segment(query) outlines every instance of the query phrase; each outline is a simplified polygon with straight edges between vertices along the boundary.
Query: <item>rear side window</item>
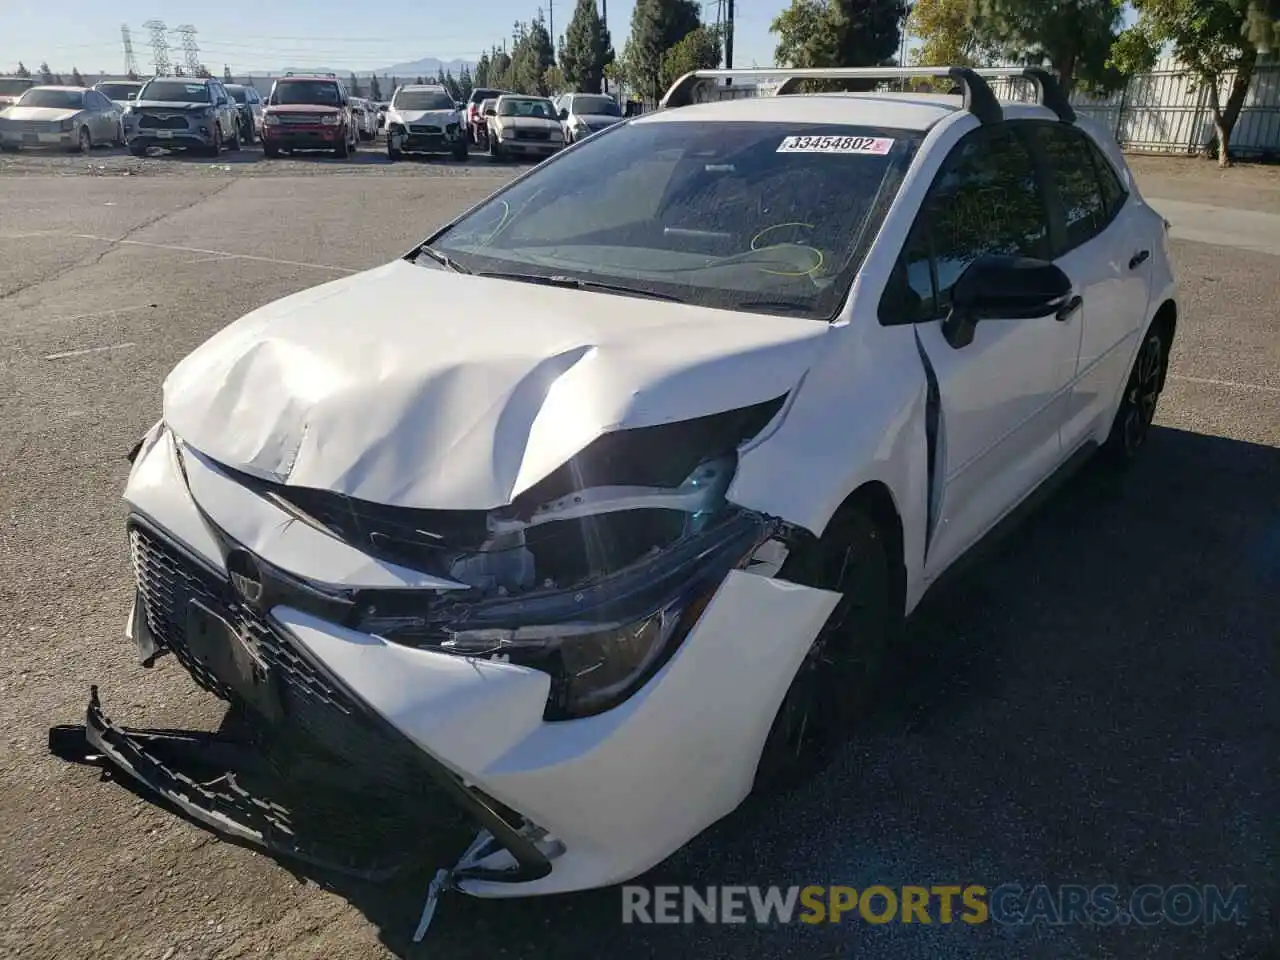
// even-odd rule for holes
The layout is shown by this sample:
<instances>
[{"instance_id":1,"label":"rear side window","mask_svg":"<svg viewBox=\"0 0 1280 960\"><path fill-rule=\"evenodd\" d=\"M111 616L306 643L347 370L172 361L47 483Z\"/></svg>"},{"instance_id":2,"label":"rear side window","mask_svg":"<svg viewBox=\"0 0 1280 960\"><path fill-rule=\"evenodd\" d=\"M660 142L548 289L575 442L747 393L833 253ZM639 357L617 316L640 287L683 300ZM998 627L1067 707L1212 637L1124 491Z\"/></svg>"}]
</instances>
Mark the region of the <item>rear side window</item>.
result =
<instances>
[{"instance_id":1,"label":"rear side window","mask_svg":"<svg viewBox=\"0 0 1280 960\"><path fill-rule=\"evenodd\" d=\"M1107 221L1113 218L1128 199L1128 194L1112 164L1102 152L1092 141L1088 141L1088 146L1093 157L1098 175Z\"/></svg>"},{"instance_id":2,"label":"rear side window","mask_svg":"<svg viewBox=\"0 0 1280 960\"><path fill-rule=\"evenodd\" d=\"M1071 127L1061 124L1046 124L1038 127L1036 134L1049 166L1049 174L1060 206L1063 223L1062 235L1055 244L1054 256L1060 256L1091 240L1101 232L1110 220L1100 183L1091 145L1086 136Z\"/></svg>"},{"instance_id":3,"label":"rear side window","mask_svg":"<svg viewBox=\"0 0 1280 960\"><path fill-rule=\"evenodd\" d=\"M983 128L966 135L947 157L920 211L880 305L880 321L885 324L918 322L944 316L950 308L951 289L962 274L979 256L1000 254L1045 258L1050 254L1047 210L1028 144L1019 123L1009 122L993 128Z\"/></svg>"}]
</instances>

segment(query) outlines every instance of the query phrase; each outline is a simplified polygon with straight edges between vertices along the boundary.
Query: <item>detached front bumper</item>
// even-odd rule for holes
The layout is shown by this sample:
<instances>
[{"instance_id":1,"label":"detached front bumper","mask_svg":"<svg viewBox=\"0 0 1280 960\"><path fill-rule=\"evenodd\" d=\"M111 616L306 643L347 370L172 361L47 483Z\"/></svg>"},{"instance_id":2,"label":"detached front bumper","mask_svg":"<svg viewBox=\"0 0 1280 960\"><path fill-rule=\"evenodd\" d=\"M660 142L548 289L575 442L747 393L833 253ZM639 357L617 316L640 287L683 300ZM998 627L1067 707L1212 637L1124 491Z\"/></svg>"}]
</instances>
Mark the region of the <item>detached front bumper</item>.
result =
<instances>
[{"instance_id":1,"label":"detached front bumper","mask_svg":"<svg viewBox=\"0 0 1280 960\"><path fill-rule=\"evenodd\" d=\"M287 127L280 125L264 125L262 134L263 144L282 149L330 149L344 141L346 137L346 130L339 126Z\"/></svg>"},{"instance_id":2,"label":"detached front bumper","mask_svg":"<svg viewBox=\"0 0 1280 960\"><path fill-rule=\"evenodd\" d=\"M465 133L459 128L453 136L444 131L435 133L398 130L392 130L387 134L390 148L407 153L451 153L458 150L465 142Z\"/></svg>"},{"instance_id":3,"label":"detached front bumper","mask_svg":"<svg viewBox=\"0 0 1280 960\"><path fill-rule=\"evenodd\" d=\"M160 147L173 149L182 148L207 148L214 142L212 132L206 133L194 130L174 130L136 129L127 136L128 147Z\"/></svg>"},{"instance_id":4,"label":"detached front bumper","mask_svg":"<svg viewBox=\"0 0 1280 960\"><path fill-rule=\"evenodd\" d=\"M200 685L247 709L259 728L293 730L350 766L368 806L383 806L386 797L426 797L426 786L448 797L494 838L489 852L454 871L455 886L476 896L501 897L565 892L618 883L649 869L741 803L751 788L761 748L791 678L836 601L836 595L737 570L728 575L683 643L647 684L622 704L597 716L551 723L543 719L551 678L541 671L493 659L471 658L395 644L280 603L261 615L238 603L218 545L218 531L233 500L210 497L197 506L181 474L172 437L161 430L142 449L125 495L134 511L131 536L143 616L132 618L140 648L170 649ZM229 655L215 652L191 617L192 602L231 626L224 639L236 649ZM301 565L310 554L280 539L261 543L266 563ZM262 529L296 529L274 505L255 497L257 507L236 499L236 511L260 510ZM117 746L127 771L165 794L162 777Z\"/></svg>"}]
</instances>

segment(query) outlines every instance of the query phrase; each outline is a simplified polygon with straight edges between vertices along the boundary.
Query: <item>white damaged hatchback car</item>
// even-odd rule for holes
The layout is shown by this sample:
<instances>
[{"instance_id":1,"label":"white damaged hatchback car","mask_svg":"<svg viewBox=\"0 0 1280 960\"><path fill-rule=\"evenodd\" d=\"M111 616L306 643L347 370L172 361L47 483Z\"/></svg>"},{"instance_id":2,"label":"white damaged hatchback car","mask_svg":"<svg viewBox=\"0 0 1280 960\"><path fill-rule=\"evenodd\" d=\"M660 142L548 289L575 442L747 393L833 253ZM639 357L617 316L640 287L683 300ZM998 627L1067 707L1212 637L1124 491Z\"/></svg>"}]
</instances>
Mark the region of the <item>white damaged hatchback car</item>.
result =
<instances>
[{"instance_id":1,"label":"white damaged hatchback car","mask_svg":"<svg viewBox=\"0 0 1280 960\"><path fill-rule=\"evenodd\" d=\"M979 71L952 70L963 96L876 93L787 95L687 104L704 73L678 82L661 110L613 126L522 175L395 262L269 303L218 333L178 365L164 384L163 417L138 446L125 495L137 595L128 630L146 662L166 652L243 717L240 736L173 736L116 725L93 694L86 729L90 748L216 830L279 852L377 876L423 857L427 802L443 796L479 834L434 886L499 898L612 885L648 870L758 790L786 785L819 768L868 699L880 654L931 583L1051 477L1100 447L1122 462L1140 450L1155 411L1177 318L1165 223L1143 200L1113 140L1070 110L1047 75L1032 71L1039 103L999 103Z\"/></svg>"}]
</instances>

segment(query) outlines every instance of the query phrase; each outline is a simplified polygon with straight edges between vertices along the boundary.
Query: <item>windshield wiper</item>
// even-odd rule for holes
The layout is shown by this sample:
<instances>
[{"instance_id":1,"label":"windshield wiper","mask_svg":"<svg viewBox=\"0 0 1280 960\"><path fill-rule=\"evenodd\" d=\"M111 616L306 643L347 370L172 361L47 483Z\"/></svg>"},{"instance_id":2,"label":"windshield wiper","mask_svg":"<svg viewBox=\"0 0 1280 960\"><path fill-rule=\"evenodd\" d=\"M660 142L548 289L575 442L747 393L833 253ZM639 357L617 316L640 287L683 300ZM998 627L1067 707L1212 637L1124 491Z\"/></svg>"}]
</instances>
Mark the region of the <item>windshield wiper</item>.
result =
<instances>
[{"instance_id":1,"label":"windshield wiper","mask_svg":"<svg viewBox=\"0 0 1280 960\"><path fill-rule=\"evenodd\" d=\"M639 297L679 303L685 303L683 299L677 296L648 289L601 281L581 279L564 275L546 275L499 271L487 271L476 274L477 276L495 278L572 289L610 292Z\"/></svg>"},{"instance_id":2,"label":"windshield wiper","mask_svg":"<svg viewBox=\"0 0 1280 960\"><path fill-rule=\"evenodd\" d=\"M443 266L455 272L466 274L470 274L472 272L446 255L425 245L421 245L415 253L415 257L424 254Z\"/></svg>"}]
</instances>

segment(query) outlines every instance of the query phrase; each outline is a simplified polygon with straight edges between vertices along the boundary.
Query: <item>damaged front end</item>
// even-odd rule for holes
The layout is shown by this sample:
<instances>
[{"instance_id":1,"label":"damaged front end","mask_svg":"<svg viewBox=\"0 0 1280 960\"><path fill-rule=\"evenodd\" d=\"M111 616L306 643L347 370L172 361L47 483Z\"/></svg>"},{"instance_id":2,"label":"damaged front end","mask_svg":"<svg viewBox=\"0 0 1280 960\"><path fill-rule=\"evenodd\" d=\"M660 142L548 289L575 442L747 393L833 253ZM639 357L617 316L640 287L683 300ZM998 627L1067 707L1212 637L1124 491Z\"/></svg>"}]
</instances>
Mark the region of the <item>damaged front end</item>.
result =
<instances>
[{"instance_id":1,"label":"damaged front end","mask_svg":"<svg viewBox=\"0 0 1280 960\"><path fill-rule=\"evenodd\" d=\"M780 415L785 397L741 409L666 425L607 433L509 504L485 511L437 511L374 504L337 493L267 481L212 462L174 437L152 438L138 461L167 456L217 555L205 557L168 531L153 505L136 506L128 528L138 591L131 632L145 660L170 651L201 686L232 704L242 722L215 735L124 728L109 721L94 690L86 720L84 754L104 758L207 827L282 856L377 880L431 860L422 824L444 824L459 809L480 832L455 867L433 885L530 883L548 875L570 840L535 822L508 791L502 802L476 784L485 779L468 755L500 756L502 749L465 751L427 720L434 746L368 690L394 686L397 662L426 672L424 653L438 673L454 663L471 666L456 682L455 701L478 717L496 713L471 705L501 688L538 711L521 722L532 728L587 723L626 702L662 672L733 571L776 572L798 530L727 500L739 450ZM281 529L297 524L395 568L423 574L442 587L373 587L321 581L232 535L235 518L195 483L199 471L253 493ZM319 654L306 625L340 638L372 679L362 681ZM66 756L74 734L56 727L50 745ZM805 618L821 623L826 601L806 599Z\"/></svg>"}]
</instances>

